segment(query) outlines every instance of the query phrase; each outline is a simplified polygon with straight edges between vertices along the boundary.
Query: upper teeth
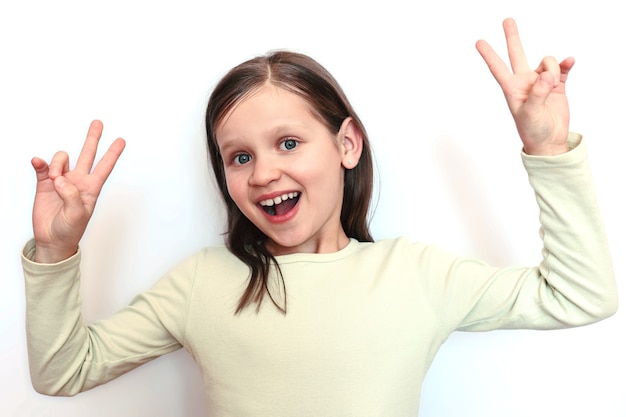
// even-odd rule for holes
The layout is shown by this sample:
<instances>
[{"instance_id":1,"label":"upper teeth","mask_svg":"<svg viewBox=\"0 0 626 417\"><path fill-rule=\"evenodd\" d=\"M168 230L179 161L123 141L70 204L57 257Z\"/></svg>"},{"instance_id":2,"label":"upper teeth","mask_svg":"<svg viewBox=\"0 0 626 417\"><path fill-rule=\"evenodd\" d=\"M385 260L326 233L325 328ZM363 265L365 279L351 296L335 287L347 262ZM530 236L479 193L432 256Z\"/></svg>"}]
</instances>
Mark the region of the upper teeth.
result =
<instances>
[{"instance_id":1,"label":"upper teeth","mask_svg":"<svg viewBox=\"0 0 626 417\"><path fill-rule=\"evenodd\" d=\"M289 192L291 193L286 193L280 196L275 197L272 199L263 200L258 203L262 206L271 206L279 204L288 199L292 199L298 196L300 194L297 192Z\"/></svg>"}]
</instances>

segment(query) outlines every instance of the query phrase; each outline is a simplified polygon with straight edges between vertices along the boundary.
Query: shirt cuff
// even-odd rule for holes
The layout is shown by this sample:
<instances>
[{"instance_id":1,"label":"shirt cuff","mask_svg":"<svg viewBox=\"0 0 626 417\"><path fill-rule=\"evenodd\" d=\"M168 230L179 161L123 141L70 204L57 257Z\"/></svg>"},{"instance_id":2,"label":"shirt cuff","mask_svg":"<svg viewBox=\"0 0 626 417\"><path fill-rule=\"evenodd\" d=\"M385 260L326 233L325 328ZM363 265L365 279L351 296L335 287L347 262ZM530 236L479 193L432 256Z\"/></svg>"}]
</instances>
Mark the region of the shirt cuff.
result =
<instances>
[{"instance_id":1,"label":"shirt cuff","mask_svg":"<svg viewBox=\"0 0 626 417\"><path fill-rule=\"evenodd\" d=\"M551 156L533 155L526 154L522 149L521 155L524 165L527 169L550 168L578 163L587 158L587 153L586 142L581 134L573 132L569 132L567 140L568 146L570 150L568 152L558 155Z\"/></svg>"},{"instance_id":2,"label":"shirt cuff","mask_svg":"<svg viewBox=\"0 0 626 417\"><path fill-rule=\"evenodd\" d=\"M80 261L80 247L75 254L66 259L56 263L52 263L48 264L44 263L39 263L34 261L36 248L35 239L31 238L25 245L21 253L22 263L23 268L32 272L40 272L44 270L50 270L50 268L59 268L63 269L68 266L72 266L76 263Z\"/></svg>"}]
</instances>

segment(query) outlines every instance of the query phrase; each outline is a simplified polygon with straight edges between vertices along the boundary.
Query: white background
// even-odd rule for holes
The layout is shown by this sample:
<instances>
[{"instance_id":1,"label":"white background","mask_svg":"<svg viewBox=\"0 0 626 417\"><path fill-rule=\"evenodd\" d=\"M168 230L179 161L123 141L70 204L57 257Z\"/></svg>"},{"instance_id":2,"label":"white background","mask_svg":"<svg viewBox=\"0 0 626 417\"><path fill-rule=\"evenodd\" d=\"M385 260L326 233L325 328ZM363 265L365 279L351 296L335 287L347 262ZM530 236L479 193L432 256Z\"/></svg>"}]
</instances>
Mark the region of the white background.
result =
<instances>
[{"instance_id":1,"label":"white background","mask_svg":"<svg viewBox=\"0 0 626 417\"><path fill-rule=\"evenodd\" d=\"M571 55L578 59L568 82L572 116L571 129L584 133L611 244L620 288L624 287L624 109L625 27L620 2L453 0L431 2L339 0L295 1L67 1L1 1L0 6L0 118L2 198L0 255L3 272L0 282L0 415L5 416L202 416L204 400L199 372L184 350L162 357L108 384L72 398L52 398L36 394L30 386L24 332L24 289L18 254L31 235L30 213L35 181L30 162L32 156L50 157L61 148L76 157L89 122L95 117L105 121L104 146L120 135L128 141L127 148L109 181L82 244L84 316L87 322L110 315L155 281L168 268L203 245L221 242L224 216L206 164L203 111L211 87L227 69L252 56L281 47L308 53L328 68L342 84L370 134L376 157L379 198L372 225L376 238L405 235L501 265L537 263L540 256L536 205L519 158L520 144L501 93L473 45L483 37L505 56L501 21L508 16L516 17L531 66L549 53L561 59ZM590 327L552 332L519 331L453 335L439 353L424 384L421 417L474 416L583 416L626 417L625 314L623 308L614 317Z\"/></svg>"}]
</instances>

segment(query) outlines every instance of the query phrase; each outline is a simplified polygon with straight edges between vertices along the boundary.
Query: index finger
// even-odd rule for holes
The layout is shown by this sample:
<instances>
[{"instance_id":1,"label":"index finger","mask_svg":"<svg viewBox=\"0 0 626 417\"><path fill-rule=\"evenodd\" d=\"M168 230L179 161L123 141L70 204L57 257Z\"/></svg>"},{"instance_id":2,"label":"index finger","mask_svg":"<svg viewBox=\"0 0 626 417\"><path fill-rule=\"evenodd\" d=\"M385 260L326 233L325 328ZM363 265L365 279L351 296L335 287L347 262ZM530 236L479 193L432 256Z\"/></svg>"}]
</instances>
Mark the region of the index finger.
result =
<instances>
[{"instance_id":1,"label":"index finger","mask_svg":"<svg viewBox=\"0 0 626 417\"><path fill-rule=\"evenodd\" d=\"M511 18L504 19L503 25L507 46L508 54L512 69L514 73L522 71L528 71L530 68L520 40L519 33L515 20Z\"/></svg>"},{"instance_id":2,"label":"index finger","mask_svg":"<svg viewBox=\"0 0 626 417\"><path fill-rule=\"evenodd\" d=\"M87 135L76 164L76 170L85 174L90 174L95 158L99 141L103 130L103 126L102 122L98 120L94 120L90 124Z\"/></svg>"},{"instance_id":3,"label":"index finger","mask_svg":"<svg viewBox=\"0 0 626 417\"><path fill-rule=\"evenodd\" d=\"M510 74L510 70L506 64L486 41L482 40L476 41L476 48L487 65L490 71L498 83L502 85L502 84Z\"/></svg>"}]
</instances>

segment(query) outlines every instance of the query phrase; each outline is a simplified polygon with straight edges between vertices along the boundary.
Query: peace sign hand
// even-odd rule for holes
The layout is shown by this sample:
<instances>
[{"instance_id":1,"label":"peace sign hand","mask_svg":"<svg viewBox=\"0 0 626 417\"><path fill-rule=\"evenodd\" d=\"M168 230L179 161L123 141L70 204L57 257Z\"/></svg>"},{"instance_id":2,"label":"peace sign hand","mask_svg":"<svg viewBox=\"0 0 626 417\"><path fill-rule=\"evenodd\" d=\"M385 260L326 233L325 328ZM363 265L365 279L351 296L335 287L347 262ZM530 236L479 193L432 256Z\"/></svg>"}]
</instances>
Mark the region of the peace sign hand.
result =
<instances>
[{"instance_id":1,"label":"peace sign hand","mask_svg":"<svg viewBox=\"0 0 626 417\"><path fill-rule=\"evenodd\" d=\"M105 182L115 165L125 146L125 141L120 138L114 141L92 171L103 126L100 121L96 120L90 124L87 136L74 170L69 170L69 158L66 152L57 152L49 164L36 156L31 162L36 173L37 183L32 219L36 248L34 261L44 263L53 263L66 259L77 251L79 242L93 213L98 196Z\"/></svg>"},{"instance_id":2,"label":"peace sign hand","mask_svg":"<svg viewBox=\"0 0 626 417\"><path fill-rule=\"evenodd\" d=\"M574 64L574 59L570 57L559 63L554 57L549 56L544 58L536 70L531 69L524 53L515 21L508 17L503 24L512 72L486 41L480 40L476 43L476 47L496 80L501 86L521 139L525 153L535 155L557 155L568 151L567 139L569 131L569 109L565 89L565 85L568 74Z\"/></svg>"}]
</instances>

